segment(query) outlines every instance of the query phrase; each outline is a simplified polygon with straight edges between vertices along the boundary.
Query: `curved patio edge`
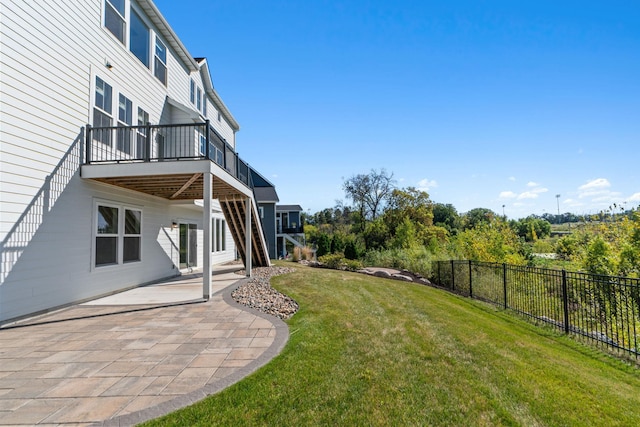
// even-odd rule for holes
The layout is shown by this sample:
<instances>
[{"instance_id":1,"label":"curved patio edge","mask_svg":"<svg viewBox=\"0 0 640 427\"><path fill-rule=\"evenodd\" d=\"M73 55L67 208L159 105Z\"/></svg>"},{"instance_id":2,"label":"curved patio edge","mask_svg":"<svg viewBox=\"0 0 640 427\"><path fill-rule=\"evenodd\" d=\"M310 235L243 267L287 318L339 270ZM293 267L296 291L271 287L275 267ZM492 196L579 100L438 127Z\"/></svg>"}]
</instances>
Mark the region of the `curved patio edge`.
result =
<instances>
[{"instance_id":1,"label":"curved patio edge","mask_svg":"<svg viewBox=\"0 0 640 427\"><path fill-rule=\"evenodd\" d=\"M102 426L106 427L117 426L131 426L160 417L193 404L219 392L243 379L264 366L279 354L287 343L289 336L289 330L287 325L283 320L237 302L230 296L233 290L249 281L251 278L245 278L232 283L220 292L225 303L232 307L238 308L270 322L274 325L276 333L272 344L263 353L250 363L227 376L214 381L201 388L148 408L128 414L114 417L102 422L91 424L93 426Z\"/></svg>"}]
</instances>

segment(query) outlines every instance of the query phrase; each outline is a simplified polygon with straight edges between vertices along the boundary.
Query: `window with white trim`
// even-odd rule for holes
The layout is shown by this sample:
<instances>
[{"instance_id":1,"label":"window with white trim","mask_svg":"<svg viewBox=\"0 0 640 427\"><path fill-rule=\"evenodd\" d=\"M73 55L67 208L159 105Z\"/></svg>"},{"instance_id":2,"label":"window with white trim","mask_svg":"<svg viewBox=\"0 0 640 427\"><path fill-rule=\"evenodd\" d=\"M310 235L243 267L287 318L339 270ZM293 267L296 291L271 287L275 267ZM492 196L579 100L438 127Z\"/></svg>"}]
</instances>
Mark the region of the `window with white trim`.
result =
<instances>
[{"instance_id":1,"label":"window with white trim","mask_svg":"<svg viewBox=\"0 0 640 427\"><path fill-rule=\"evenodd\" d=\"M94 98L93 125L95 127L108 127L112 126L112 87L100 78L96 76L96 80ZM111 146L111 130L100 130L93 132L94 139L110 146Z\"/></svg>"},{"instance_id":2,"label":"window with white trim","mask_svg":"<svg viewBox=\"0 0 640 427\"><path fill-rule=\"evenodd\" d=\"M142 210L105 202L97 202L95 210L95 229L94 266L98 267L128 263L141 261L142 215Z\"/></svg>"},{"instance_id":3,"label":"window with white trim","mask_svg":"<svg viewBox=\"0 0 640 427\"><path fill-rule=\"evenodd\" d=\"M201 110L202 98L202 93L200 87L198 87L197 90L196 106L199 112Z\"/></svg>"},{"instance_id":4,"label":"window with white trim","mask_svg":"<svg viewBox=\"0 0 640 427\"><path fill-rule=\"evenodd\" d=\"M166 86L167 84L167 49L163 42L156 36L154 63L154 73L155 77L159 80Z\"/></svg>"},{"instance_id":5,"label":"window with white trim","mask_svg":"<svg viewBox=\"0 0 640 427\"><path fill-rule=\"evenodd\" d=\"M214 241L212 245L212 252L220 252L226 250L226 220L217 218L212 220L212 226L214 233Z\"/></svg>"},{"instance_id":6,"label":"window with white trim","mask_svg":"<svg viewBox=\"0 0 640 427\"><path fill-rule=\"evenodd\" d=\"M148 26L144 22L138 13L132 8L130 14L130 32L129 49L148 69L150 64L150 31Z\"/></svg>"},{"instance_id":7,"label":"window with white trim","mask_svg":"<svg viewBox=\"0 0 640 427\"><path fill-rule=\"evenodd\" d=\"M207 98L205 95L203 98L203 105L202 103L203 110L202 108L202 113L206 120L207 114Z\"/></svg>"},{"instance_id":8,"label":"window with white trim","mask_svg":"<svg viewBox=\"0 0 640 427\"><path fill-rule=\"evenodd\" d=\"M202 134L199 134L199 151L202 156L206 155L206 149L207 143L206 136Z\"/></svg>"},{"instance_id":9,"label":"window with white trim","mask_svg":"<svg viewBox=\"0 0 640 427\"><path fill-rule=\"evenodd\" d=\"M139 107L138 108L138 115L137 124L138 126L136 134L136 158L140 159L144 159L150 153L146 153L146 146L147 128L146 126L149 122L149 115L146 111Z\"/></svg>"},{"instance_id":10,"label":"window with white trim","mask_svg":"<svg viewBox=\"0 0 640 427\"><path fill-rule=\"evenodd\" d=\"M192 78L190 81L190 102L193 104L195 104L195 82Z\"/></svg>"},{"instance_id":11,"label":"window with white trim","mask_svg":"<svg viewBox=\"0 0 640 427\"><path fill-rule=\"evenodd\" d=\"M119 94L118 119L118 127L127 127L132 125L132 114L133 108L132 101L122 94ZM131 141L132 137L131 133L131 129L118 129L117 136L117 149L127 154L131 154Z\"/></svg>"},{"instance_id":12,"label":"window with white trim","mask_svg":"<svg viewBox=\"0 0 640 427\"><path fill-rule=\"evenodd\" d=\"M105 0L105 18L104 26L123 44L125 44L126 33L125 6L125 0Z\"/></svg>"}]
</instances>

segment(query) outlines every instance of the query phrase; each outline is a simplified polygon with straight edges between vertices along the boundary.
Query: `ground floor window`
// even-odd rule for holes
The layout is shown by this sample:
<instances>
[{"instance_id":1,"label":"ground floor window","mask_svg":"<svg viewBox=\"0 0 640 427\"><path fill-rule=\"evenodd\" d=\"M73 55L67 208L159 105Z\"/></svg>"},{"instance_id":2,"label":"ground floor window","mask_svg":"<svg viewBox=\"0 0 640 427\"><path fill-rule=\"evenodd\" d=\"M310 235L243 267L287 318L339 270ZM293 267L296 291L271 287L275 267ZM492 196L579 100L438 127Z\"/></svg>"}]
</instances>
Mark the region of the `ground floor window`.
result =
<instances>
[{"instance_id":1,"label":"ground floor window","mask_svg":"<svg viewBox=\"0 0 640 427\"><path fill-rule=\"evenodd\" d=\"M212 245L212 252L220 252L226 250L226 220L217 218L212 220L212 228L214 232L214 241Z\"/></svg>"},{"instance_id":2,"label":"ground floor window","mask_svg":"<svg viewBox=\"0 0 640 427\"><path fill-rule=\"evenodd\" d=\"M121 205L104 202L97 202L95 206L95 224L94 265L97 267L141 261L141 246L142 210Z\"/></svg>"}]
</instances>

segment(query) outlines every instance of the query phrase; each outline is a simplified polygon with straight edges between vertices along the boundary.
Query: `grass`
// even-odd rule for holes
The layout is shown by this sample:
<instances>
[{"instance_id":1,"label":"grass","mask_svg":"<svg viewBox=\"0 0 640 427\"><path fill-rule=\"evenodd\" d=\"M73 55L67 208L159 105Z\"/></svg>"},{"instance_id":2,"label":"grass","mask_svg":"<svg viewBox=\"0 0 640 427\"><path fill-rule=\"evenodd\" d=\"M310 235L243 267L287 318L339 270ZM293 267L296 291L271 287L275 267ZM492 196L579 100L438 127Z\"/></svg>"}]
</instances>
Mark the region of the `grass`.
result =
<instances>
[{"instance_id":1,"label":"grass","mask_svg":"<svg viewBox=\"0 0 640 427\"><path fill-rule=\"evenodd\" d=\"M259 371L227 389L196 404L145 424L150 426L179 425L267 426L344 425L396 426L507 425L541 426L640 425L640 373L637 369L546 329L541 329L489 306L428 287L347 272L297 267L297 272L272 279L273 286L296 299L302 308L289 322L290 339L282 353Z\"/></svg>"}]
</instances>

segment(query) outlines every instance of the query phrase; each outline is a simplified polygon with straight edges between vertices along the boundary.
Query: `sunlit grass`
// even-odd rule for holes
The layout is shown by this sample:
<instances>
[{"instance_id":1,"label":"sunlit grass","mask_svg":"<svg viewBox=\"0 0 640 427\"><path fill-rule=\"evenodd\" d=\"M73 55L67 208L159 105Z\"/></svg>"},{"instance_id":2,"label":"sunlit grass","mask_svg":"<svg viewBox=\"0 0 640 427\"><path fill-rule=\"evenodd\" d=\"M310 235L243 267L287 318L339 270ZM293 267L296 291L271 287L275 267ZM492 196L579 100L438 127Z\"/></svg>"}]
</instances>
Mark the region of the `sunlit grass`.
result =
<instances>
[{"instance_id":1,"label":"sunlit grass","mask_svg":"<svg viewBox=\"0 0 640 427\"><path fill-rule=\"evenodd\" d=\"M302 308L289 322L290 339L282 353L259 371L233 386L194 405L152 422L147 425L299 426L304 425L440 425L444 426L459 425L640 425L640 373L635 369L550 331L536 327L491 307L428 287L345 272L298 267L296 272L272 279L273 286L296 299Z\"/></svg>"}]
</instances>

